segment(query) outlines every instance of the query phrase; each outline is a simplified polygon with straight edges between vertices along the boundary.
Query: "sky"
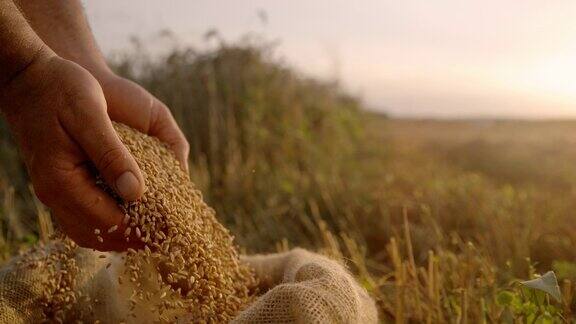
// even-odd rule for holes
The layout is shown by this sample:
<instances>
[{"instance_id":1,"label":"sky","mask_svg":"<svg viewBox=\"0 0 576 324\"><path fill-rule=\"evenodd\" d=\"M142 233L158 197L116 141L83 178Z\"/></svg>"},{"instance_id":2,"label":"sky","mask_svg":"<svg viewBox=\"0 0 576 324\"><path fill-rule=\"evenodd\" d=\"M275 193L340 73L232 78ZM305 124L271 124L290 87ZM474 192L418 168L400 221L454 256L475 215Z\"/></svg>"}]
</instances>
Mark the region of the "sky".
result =
<instances>
[{"instance_id":1,"label":"sky","mask_svg":"<svg viewBox=\"0 0 576 324\"><path fill-rule=\"evenodd\" d=\"M130 38L137 35L151 51L160 51L168 45L158 36L161 30L170 30L179 44L206 45L202 35L214 27L226 40L234 40L249 32L261 35L266 39L278 41L276 55L304 74L324 79L338 79L348 91L361 97L368 108L401 117L465 118L487 117L512 118L576 118L576 0L538 0L345 0L233 0L169 0L84 0L87 14L98 43L107 56L130 49ZM260 18L263 11L266 23Z\"/></svg>"}]
</instances>

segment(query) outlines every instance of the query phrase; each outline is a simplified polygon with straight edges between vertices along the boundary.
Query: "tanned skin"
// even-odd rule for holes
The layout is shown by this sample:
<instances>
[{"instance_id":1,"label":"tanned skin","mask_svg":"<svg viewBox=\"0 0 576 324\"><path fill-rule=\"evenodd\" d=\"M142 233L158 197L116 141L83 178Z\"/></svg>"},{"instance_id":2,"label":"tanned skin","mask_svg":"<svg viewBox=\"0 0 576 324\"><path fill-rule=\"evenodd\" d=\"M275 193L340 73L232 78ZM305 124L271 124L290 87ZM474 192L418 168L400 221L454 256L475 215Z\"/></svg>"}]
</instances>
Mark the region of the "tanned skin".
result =
<instances>
[{"instance_id":1,"label":"tanned skin","mask_svg":"<svg viewBox=\"0 0 576 324\"><path fill-rule=\"evenodd\" d=\"M51 209L64 232L80 245L101 250L124 250L131 246L123 236L123 215L115 203L95 182L93 167L102 175L107 184L127 200L137 200L145 190L143 177L135 161L119 139L112 126L112 120L124 123L150 135L156 136L171 145L185 170L187 166L188 144L166 106L137 84L117 76L110 70L92 35L80 3L76 0L58 1L28 0L24 1L0 0L0 108L6 119L19 146L37 196ZM94 233L95 227L103 231L104 243L99 243ZM118 224L119 230L107 235L106 229Z\"/></svg>"}]
</instances>

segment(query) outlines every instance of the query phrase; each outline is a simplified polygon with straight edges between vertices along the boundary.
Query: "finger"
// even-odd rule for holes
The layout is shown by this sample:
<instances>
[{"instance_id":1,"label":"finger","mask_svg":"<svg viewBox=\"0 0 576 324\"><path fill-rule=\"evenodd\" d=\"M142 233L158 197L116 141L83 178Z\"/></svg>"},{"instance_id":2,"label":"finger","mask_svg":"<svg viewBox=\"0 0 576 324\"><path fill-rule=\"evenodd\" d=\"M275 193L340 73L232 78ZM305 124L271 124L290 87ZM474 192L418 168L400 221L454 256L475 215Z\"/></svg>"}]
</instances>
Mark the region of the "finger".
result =
<instances>
[{"instance_id":1,"label":"finger","mask_svg":"<svg viewBox=\"0 0 576 324\"><path fill-rule=\"evenodd\" d=\"M70 170L64 170L45 165L45 176L40 179L33 179L35 187L43 201L50 207L59 224L65 233L81 246L102 251L123 251L130 247L135 248L140 248L141 244L134 235L127 242L124 232L128 225L123 223L124 215L114 200L97 185L92 174L86 165L79 165ZM100 234L95 234L97 229ZM58 188L57 192L53 188Z\"/></svg>"},{"instance_id":2,"label":"finger","mask_svg":"<svg viewBox=\"0 0 576 324\"><path fill-rule=\"evenodd\" d=\"M139 130L144 133L158 138L163 142L169 145L184 170L188 171L188 165L189 145L184 135L178 126L170 111L163 103L137 84L129 80L120 78L114 78L104 85L109 108L108 112L112 120L120 122ZM118 84L122 86L114 86Z\"/></svg>"},{"instance_id":3,"label":"finger","mask_svg":"<svg viewBox=\"0 0 576 324\"><path fill-rule=\"evenodd\" d=\"M184 135L178 126L169 109L156 98L155 103L152 107L152 119L149 134L157 137L162 141L168 144L185 171L188 171L189 144Z\"/></svg>"},{"instance_id":4,"label":"finger","mask_svg":"<svg viewBox=\"0 0 576 324\"><path fill-rule=\"evenodd\" d=\"M100 99L75 100L74 106L61 116L61 123L69 134L79 145L84 151L108 184L124 199L130 201L138 199L144 193L144 180L137 163L118 137L106 112L104 97Z\"/></svg>"}]
</instances>

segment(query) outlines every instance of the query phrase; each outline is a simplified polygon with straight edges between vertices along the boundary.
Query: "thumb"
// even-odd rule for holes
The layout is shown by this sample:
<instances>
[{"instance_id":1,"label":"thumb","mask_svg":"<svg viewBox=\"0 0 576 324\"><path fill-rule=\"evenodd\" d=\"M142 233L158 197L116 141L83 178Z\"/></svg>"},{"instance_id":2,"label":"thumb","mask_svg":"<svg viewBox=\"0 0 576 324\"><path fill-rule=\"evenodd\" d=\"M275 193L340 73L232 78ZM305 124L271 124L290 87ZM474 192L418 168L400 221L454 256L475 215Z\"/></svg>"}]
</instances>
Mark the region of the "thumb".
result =
<instances>
[{"instance_id":1,"label":"thumb","mask_svg":"<svg viewBox=\"0 0 576 324\"><path fill-rule=\"evenodd\" d=\"M88 156L104 179L109 186L115 190L124 200L131 201L138 199L144 192L144 180L138 165L130 153L120 140L107 114L104 100L103 107L86 107L77 109L74 113L68 115L67 118L62 118L63 125L70 135L80 146Z\"/></svg>"}]
</instances>

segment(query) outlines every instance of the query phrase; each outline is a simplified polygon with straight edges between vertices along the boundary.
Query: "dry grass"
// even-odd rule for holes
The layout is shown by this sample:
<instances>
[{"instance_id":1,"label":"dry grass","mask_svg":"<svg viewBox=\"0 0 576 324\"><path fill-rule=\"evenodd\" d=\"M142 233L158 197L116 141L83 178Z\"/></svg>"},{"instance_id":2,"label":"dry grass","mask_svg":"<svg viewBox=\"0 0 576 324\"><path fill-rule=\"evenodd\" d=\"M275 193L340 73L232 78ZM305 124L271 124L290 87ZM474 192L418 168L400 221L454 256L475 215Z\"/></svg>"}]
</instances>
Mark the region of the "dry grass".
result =
<instances>
[{"instance_id":1,"label":"dry grass","mask_svg":"<svg viewBox=\"0 0 576 324\"><path fill-rule=\"evenodd\" d=\"M574 222L576 174L576 122L460 122L398 121L360 112L361 103L346 95L334 84L305 79L279 64L269 52L249 45L235 46L224 45L216 51L179 50L162 60L152 61L140 56L117 60L117 70L137 80L156 94L170 106L192 144L191 176L204 193L208 202L236 236L239 244L249 252L273 251L297 245L318 250L346 261L361 283L377 298L382 317L385 321L446 322L464 323L536 320L508 306L499 298L503 291L517 292L515 279L526 279L550 269L556 270L564 293L564 302L552 305L569 321L575 309L573 283L576 279ZM5 198L14 187L13 201L4 199L0 248L5 258L23 246L28 246L39 231L35 223L37 208L28 191L28 184L9 141L2 137L0 155L3 168L0 174L0 192ZM18 226L9 221L13 212L21 222ZM550 315L554 322L562 317Z\"/></svg>"}]
</instances>

